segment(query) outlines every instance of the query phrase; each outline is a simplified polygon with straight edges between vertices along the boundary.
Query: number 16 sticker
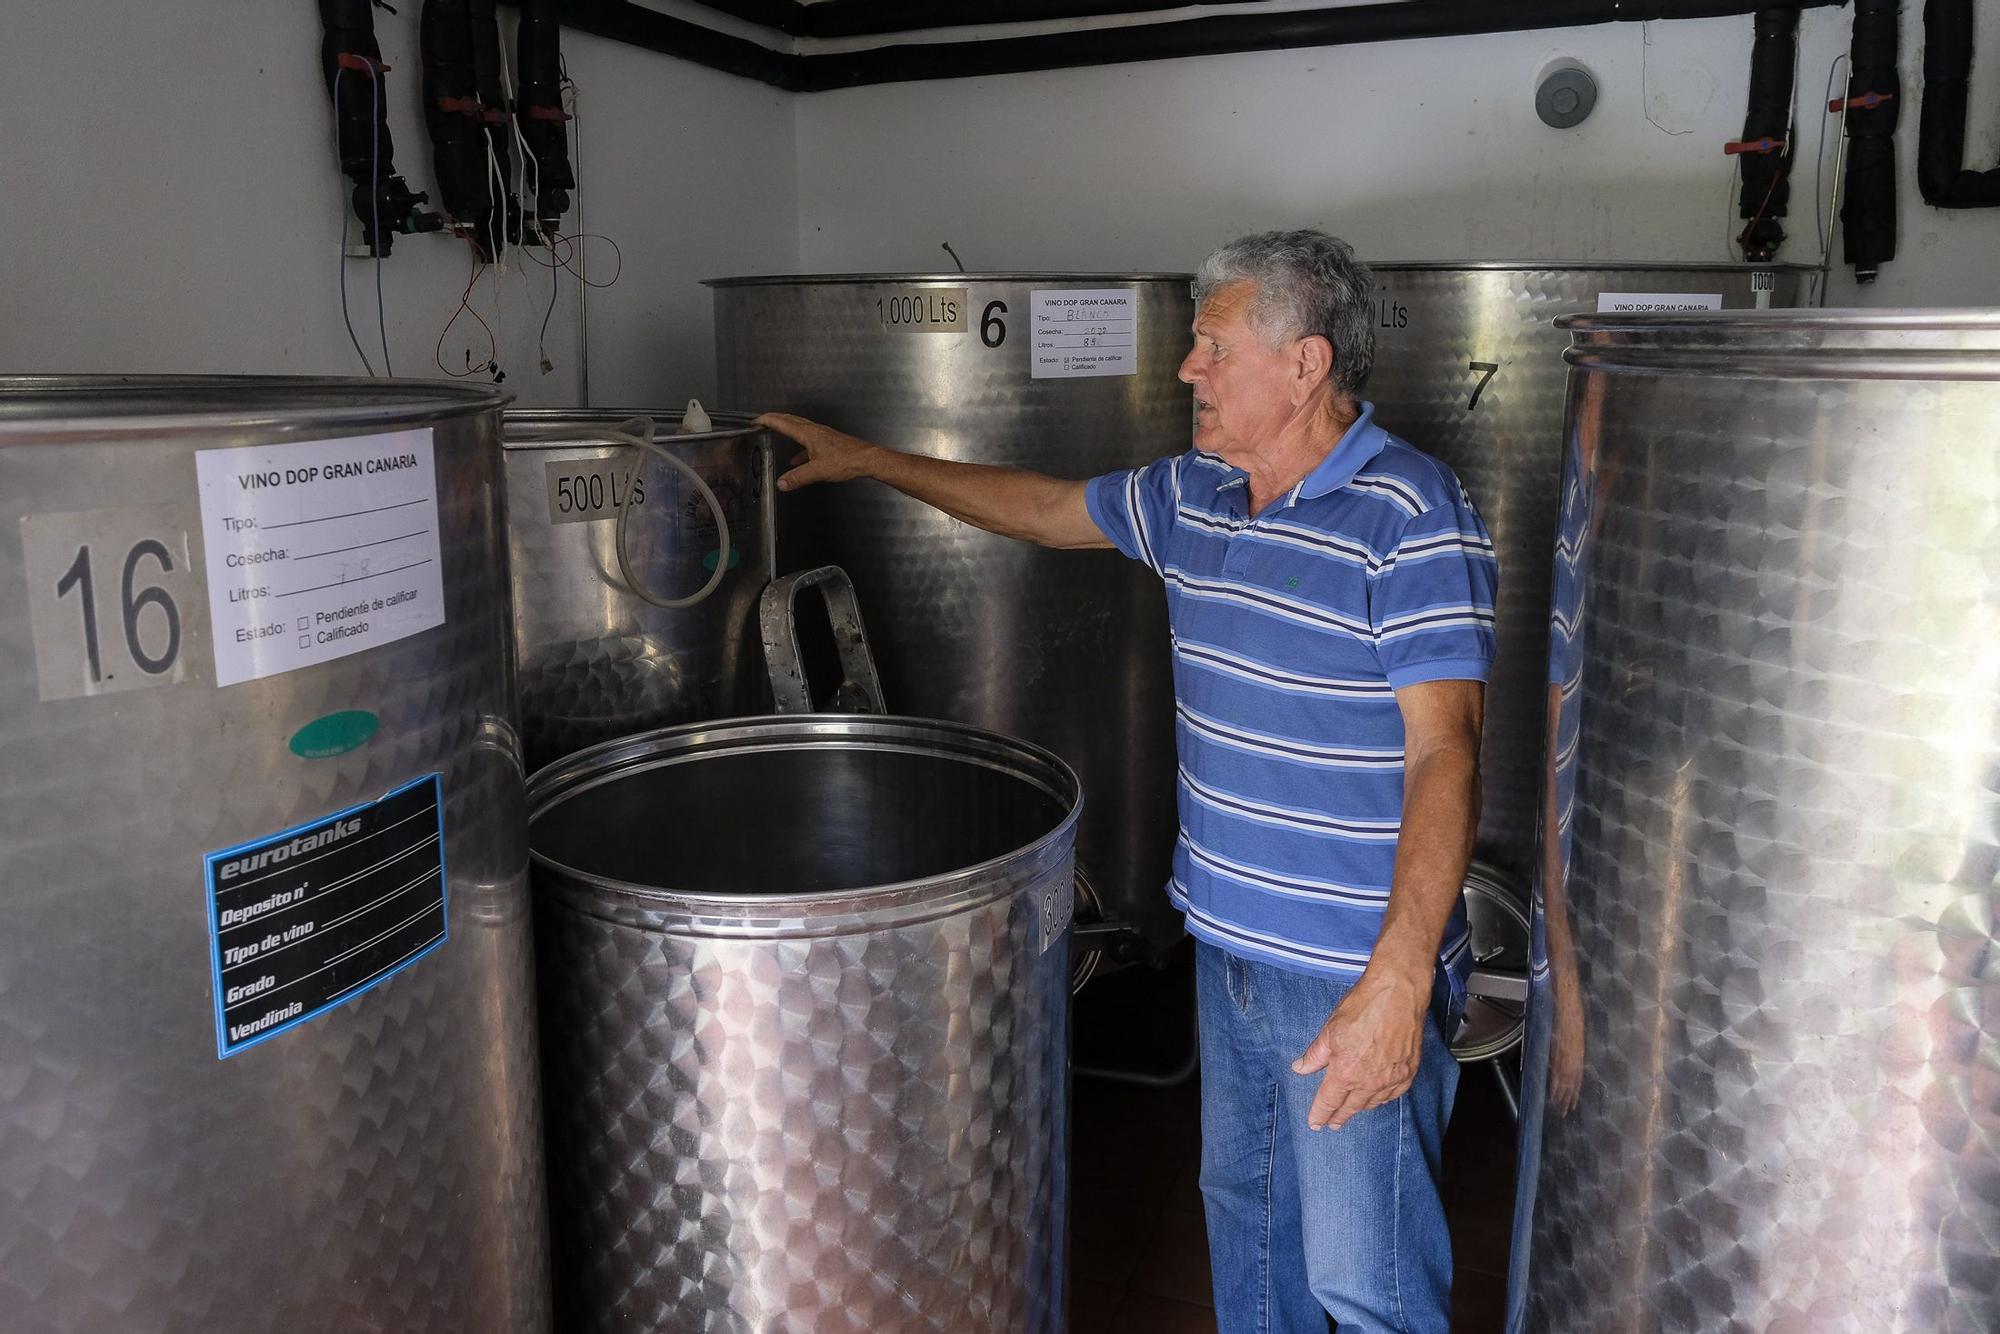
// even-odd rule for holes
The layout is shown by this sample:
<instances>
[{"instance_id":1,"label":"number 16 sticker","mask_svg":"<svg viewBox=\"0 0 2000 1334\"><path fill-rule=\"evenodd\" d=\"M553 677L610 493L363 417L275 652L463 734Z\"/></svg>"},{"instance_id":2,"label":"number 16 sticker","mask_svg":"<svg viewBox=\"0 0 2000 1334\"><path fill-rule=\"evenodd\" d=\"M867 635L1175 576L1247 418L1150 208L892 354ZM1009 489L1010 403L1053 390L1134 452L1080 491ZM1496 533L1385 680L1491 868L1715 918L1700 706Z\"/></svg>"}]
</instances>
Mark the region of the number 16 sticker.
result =
<instances>
[{"instance_id":1,"label":"number 16 sticker","mask_svg":"<svg viewBox=\"0 0 2000 1334\"><path fill-rule=\"evenodd\" d=\"M190 679L189 647L200 642L187 622L200 585L188 549L186 516L175 507L163 506L28 515L20 521L40 698L50 700L102 694Z\"/></svg>"}]
</instances>

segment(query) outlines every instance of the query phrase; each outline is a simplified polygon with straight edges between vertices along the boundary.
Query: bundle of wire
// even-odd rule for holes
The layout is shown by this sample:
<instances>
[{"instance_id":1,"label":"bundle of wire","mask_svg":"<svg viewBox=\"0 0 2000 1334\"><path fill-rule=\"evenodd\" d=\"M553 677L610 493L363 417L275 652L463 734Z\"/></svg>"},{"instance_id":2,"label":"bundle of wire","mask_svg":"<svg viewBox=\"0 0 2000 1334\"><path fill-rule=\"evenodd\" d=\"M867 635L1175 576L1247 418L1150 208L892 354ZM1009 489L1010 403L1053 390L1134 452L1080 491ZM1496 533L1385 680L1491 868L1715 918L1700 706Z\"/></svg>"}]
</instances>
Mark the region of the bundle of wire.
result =
<instances>
[{"instance_id":1,"label":"bundle of wire","mask_svg":"<svg viewBox=\"0 0 2000 1334\"><path fill-rule=\"evenodd\" d=\"M382 278L380 199L380 158L381 84L378 70L370 74L374 108L371 126L371 167L370 184L372 255L374 263L378 314L378 330L385 375L394 375L386 334L386 312ZM340 236L337 242L338 277L343 321L359 359L370 376L377 374L352 326L347 294L346 273L347 209L343 201L340 211ZM347 69L342 66L335 68L332 94L337 158L342 157L344 147L340 141L341 81Z\"/></svg>"},{"instance_id":2,"label":"bundle of wire","mask_svg":"<svg viewBox=\"0 0 2000 1334\"><path fill-rule=\"evenodd\" d=\"M511 104L506 117L519 165L514 181L506 178L487 130L488 190L498 224L487 248L494 274L492 321L481 315L472 302L473 291L487 268L475 243L470 274L461 296L434 349L434 361L441 372L456 379L489 372L498 380L505 377L499 361L505 338L503 293L510 237L504 204L510 193L520 202L518 250L551 273L551 287L538 332L538 362L544 375L554 369L545 342L560 291L560 274L575 276L581 289L603 289L614 285L622 272L622 251L613 237L589 232L564 233L544 225L540 216L540 163L520 129ZM442 361L443 346L460 317L470 314L488 338L488 356L476 364L468 347L463 368L455 370ZM583 245L592 239L604 242L613 250L614 268L610 277L599 281L588 277ZM576 108L576 84L569 77L565 60L561 77L571 124L580 126ZM513 79L504 41L499 48L503 88L513 90ZM534 254L536 244L548 254L546 260ZM581 173L579 161L577 195L581 198Z\"/></svg>"}]
</instances>

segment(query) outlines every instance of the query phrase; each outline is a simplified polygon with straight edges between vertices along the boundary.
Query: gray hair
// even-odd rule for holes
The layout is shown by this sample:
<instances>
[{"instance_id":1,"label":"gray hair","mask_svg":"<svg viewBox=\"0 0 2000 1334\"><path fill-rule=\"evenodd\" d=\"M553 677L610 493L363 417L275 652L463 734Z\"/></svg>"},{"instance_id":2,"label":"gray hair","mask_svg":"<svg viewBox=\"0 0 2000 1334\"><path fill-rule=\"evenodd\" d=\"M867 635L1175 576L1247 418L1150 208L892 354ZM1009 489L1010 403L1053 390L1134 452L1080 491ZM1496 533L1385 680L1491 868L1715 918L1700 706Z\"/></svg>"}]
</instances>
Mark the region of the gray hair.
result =
<instances>
[{"instance_id":1,"label":"gray hair","mask_svg":"<svg viewBox=\"0 0 2000 1334\"><path fill-rule=\"evenodd\" d=\"M1218 288L1240 281L1253 281L1258 289L1247 314L1251 323L1273 341L1318 335L1328 339L1334 351L1330 379L1344 393L1358 393L1371 373L1374 349L1373 279L1369 270L1355 258L1350 245L1317 229L1258 232L1221 245L1203 260L1193 289L1197 303L1207 300Z\"/></svg>"}]
</instances>

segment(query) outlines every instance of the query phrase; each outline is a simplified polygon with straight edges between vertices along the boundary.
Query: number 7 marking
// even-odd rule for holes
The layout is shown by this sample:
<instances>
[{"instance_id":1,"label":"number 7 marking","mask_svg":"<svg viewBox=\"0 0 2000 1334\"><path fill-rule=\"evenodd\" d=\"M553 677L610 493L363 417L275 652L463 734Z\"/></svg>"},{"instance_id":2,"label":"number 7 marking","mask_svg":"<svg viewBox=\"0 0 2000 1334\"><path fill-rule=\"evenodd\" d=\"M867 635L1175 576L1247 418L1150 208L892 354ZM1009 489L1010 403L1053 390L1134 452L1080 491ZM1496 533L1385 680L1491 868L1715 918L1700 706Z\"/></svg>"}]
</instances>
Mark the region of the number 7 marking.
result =
<instances>
[{"instance_id":1,"label":"number 7 marking","mask_svg":"<svg viewBox=\"0 0 2000 1334\"><path fill-rule=\"evenodd\" d=\"M1469 361L1469 370L1483 372L1478 384L1473 388L1467 406L1468 412L1475 409L1484 390L1500 368L1499 363Z\"/></svg>"}]
</instances>

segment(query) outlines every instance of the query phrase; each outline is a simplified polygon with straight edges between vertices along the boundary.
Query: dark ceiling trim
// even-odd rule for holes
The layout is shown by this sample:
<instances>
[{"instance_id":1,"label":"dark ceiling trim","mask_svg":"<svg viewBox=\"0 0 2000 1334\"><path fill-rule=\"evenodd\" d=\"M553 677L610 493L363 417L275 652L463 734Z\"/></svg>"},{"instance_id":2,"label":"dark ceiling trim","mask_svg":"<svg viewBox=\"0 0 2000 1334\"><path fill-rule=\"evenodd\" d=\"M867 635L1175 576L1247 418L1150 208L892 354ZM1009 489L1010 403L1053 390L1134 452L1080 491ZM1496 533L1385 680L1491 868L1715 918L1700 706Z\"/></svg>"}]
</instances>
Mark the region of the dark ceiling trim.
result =
<instances>
[{"instance_id":1,"label":"dark ceiling trim","mask_svg":"<svg viewBox=\"0 0 2000 1334\"><path fill-rule=\"evenodd\" d=\"M565 27L697 63L722 72L754 79L787 91L806 91L804 58L772 50L756 42L726 34L623 0L559 0L557 10L560 23Z\"/></svg>"},{"instance_id":2,"label":"dark ceiling trim","mask_svg":"<svg viewBox=\"0 0 2000 1334\"><path fill-rule=\"evenodd\" d=\"M806 57L805 89L819 91L901 81L981 76L1252 51L1321 47L1420 38L1470 35L1636 21L1748 15L1774 6L1731 0L1402 0L1323 10L1213 16L1168 23L1106 28L1041 36L880 48ZM1830 6L1845 0L1801 0L1799 8Z\"/></svg>"},{"instance_id":3,"label":"dark ceiling trim","mask_svg":"<svg viewBox=\"0 0 2000 1334\"><path fill-rule=\"evenodd\" d=\"M983 76L1251 51L1308 48L1419 38L1472 35L1625 22L1741 16L1767 9L1834 7L1846 0L1801 0L1778 6L1733 0L1403 0L1322 10L1228 15L1024 37L917 43L805 56L782 53L622 0L562 0L561 19L568 26L761 81L788 91L816 92L895 82Z\"/></svg>"},{"instance_id":4,"label":"dark ceiling trim","mask_svg":"<svg viewBox=\"0 0 2000 1334\"><path fill-rule=\"evenodd\" d=\"M808 16L812 8L798 0L698 0L704 7L749 23L774 29L790 36L809 36Z\"/></svg>"},{"instance_id":5,"label":"dark ceiling trim","mask_svg":"<svg viewBox=\"0 0 2000 1334\"><path fill-rule=\"evenodd\" d=\"M697 0L707 8L793 36L828 38L894 34L926 29L1100 17L1159 11L1173 6L1160 0L937 0L827 0L809 5L797 0ZM1182 0L1192 4L1244 4L1253 0Z\"/></svg>"}]
</instances>

